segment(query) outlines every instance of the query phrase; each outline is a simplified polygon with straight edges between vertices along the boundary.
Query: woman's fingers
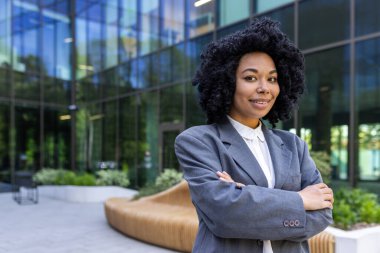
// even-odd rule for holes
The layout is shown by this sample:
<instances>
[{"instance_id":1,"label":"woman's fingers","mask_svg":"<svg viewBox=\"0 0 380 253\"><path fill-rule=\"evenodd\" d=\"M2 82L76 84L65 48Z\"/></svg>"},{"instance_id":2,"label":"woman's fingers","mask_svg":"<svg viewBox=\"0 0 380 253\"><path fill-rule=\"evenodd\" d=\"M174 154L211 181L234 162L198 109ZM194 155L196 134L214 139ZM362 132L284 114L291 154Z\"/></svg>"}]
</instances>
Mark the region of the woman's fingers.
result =
<instances>
[{"instance_id":1,"label":"woman's fingers","mask_svg":"<svg viewBox=\"0 0 380 253\"><path fill-rule=\"evenodd\" d=\"M332 208L334 200L333 192L331 188L329 188L326 184L320 183L321 184L312 185L308 186L302 190L298 192L300 195L304 203L305 210L316 210L324 208Z\"/></svg>"},{"instance_id":2,"label":"woman's fingers","mask_svg":"<svg viewBox=\"0 0 380 253\"><path fill-rule=\"evenodd\" d=\"M235 184L237 188L241 188L245 186L244 184L237 182L235 182L227 172L223 171L224 172L217 171L217 173L216 173L219 177L220 180L225 182L234 183L235 183Z\"/></svg>"}]
</instances>

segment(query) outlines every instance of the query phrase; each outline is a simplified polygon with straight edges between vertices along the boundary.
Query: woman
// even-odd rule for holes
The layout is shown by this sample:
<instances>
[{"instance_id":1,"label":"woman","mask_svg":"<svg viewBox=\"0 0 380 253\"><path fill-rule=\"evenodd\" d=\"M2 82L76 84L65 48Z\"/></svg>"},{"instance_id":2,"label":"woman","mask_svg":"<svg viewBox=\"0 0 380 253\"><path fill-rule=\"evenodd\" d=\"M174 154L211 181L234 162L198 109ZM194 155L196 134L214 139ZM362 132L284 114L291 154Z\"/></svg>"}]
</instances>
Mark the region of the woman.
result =
<instances>
[{"instance_id":1,"label":"woman","mask_svg":"<svg viewBox=\"0 0 380 253\"><path fill-rule=\"evenodd\" d=\"M305 142L290 132L267 128L260 119L267 119L273 126L280 120L287 120L304 90L304 67L303 56L299 51L278 28L278 23L265 18L253 22L249 27L220 40L209 44L201 56L201 64L192 83L198 86L201 107L207 115L208 125L198 126L188 129L177 137L175 145L176 153L185 177L189 184L191 196L199 218L199 227L193 251L203 253L246 253L309 252L307 239L320 232L332 223L332 214L333 194L331 189L323 183L320 174L310 156Z\"/></svg>"}]
</instances>

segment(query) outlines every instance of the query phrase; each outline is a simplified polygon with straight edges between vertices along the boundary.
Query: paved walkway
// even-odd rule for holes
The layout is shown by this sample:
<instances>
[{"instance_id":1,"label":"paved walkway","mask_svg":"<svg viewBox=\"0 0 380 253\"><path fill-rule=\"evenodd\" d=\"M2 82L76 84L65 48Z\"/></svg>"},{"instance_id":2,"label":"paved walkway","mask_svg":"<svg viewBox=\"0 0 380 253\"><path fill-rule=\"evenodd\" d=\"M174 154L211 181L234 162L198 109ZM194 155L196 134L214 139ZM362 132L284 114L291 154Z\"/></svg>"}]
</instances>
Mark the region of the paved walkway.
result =
<instances>
[{"instance_id":1,"label":"paved walkway","mask_svg":"<svg viewBox=\"0 0 380 253\"><path fill-rule=\"evenodd\" d=\"M127 237L111 228L108 224L105 217L103 206L101 203L77 203L60 201L44 197L40 197L39 204L21 205L17 204L12 198L11 193L0 193L0 253L73 253L92 252L117 253L121 252L136 253L175 253L173 251L157 247L137 241Z\"/></svg>"}]
</instances>

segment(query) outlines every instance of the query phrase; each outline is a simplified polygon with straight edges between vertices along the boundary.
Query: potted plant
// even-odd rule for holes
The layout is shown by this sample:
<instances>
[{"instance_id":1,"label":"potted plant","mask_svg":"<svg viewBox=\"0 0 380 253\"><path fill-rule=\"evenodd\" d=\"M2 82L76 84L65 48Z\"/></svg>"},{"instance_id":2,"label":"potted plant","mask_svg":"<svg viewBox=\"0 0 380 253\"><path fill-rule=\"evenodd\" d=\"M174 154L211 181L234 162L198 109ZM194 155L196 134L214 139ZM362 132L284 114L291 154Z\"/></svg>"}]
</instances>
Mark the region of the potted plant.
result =
<instances>
[{"instance_id":1,"label":"potted plant","mask_svg":"<svg viewBox=\"0 0 380 253\"><path fill-rule=\"evenodd\" d=\"M75 202L102 202L111 197L132 197L137 194L137 191L125 188L129 185L128 176L126 172L115 170L100 170L95 175L88 173L75 173L72 171L61 169L50 169L46 168L39 171L34 175L33 179L39 186L39 191L41 195L63 200Z\"/></svg>"}]
</instances>

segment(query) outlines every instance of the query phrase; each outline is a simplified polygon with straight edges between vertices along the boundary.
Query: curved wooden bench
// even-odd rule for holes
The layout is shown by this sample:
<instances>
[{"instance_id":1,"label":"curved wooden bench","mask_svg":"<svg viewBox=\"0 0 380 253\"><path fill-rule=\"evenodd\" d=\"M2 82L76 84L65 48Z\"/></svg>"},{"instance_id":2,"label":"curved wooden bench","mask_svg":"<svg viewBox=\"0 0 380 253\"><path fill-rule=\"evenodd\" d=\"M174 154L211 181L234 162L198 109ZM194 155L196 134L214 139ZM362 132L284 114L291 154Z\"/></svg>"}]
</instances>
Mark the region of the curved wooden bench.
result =
<instances>
[{"instance_id":1,"label":"curved wooden bench","mask_svg":"<svg viewBox=\"0 0 380 253\"><path fill-rule=\"evenodd\" d=\"M131 201L125 198L114 198L108 199L105 203L105 214L110 225L128 236L153 244L183 252L191 252L198 228L198 218L189 193L188 185L186 181L182 181L181 183L163 192L134 201ZM310 249L312 253L333 253L335 249L334 237L326 232L322 232L309 240Z\"/></svg>"},{"instance_id":2,"label":"curved wooden bench","mask_svg":"<svg viewBox=\"0 0 380 253\"><path fill-rule=\"evenodd\" d=\"M157 194L134 201L129 201L124 198L114 198L108 199L105 203L105 211L107 219L110 225L116 229L127 235L146 242L184 252L191 252L198 226L198 219L195 209L192 204L189 192L187 181L182 181L181 183L167 190Z\"/></svg>"}]
</instances>

